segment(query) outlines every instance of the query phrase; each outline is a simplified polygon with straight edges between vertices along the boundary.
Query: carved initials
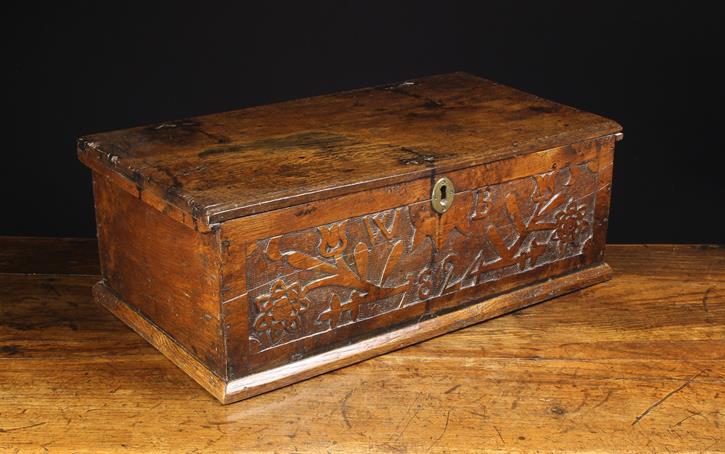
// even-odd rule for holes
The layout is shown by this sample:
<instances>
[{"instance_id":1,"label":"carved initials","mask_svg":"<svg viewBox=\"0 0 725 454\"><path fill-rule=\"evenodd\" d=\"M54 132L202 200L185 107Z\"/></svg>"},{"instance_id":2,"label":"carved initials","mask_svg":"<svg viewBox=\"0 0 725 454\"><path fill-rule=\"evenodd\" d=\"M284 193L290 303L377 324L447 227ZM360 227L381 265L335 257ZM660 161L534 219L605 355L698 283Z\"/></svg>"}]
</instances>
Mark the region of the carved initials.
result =
<instances>
[{"instance_id":1,"label":"carved initials","mask_svg":"<svg viewBox=\"0 0 725 454\"><path fill-rule=\"evenodd\" d=\"M453 292L580 254L585 242L591 237L596 175L586 163L580 165L456 194L456 200L449 211L439 216L424 202L363 216L263 240L249 250L248 267L253 330L250 339L259 351L302 337L333 330Z\"/></svg>"},{"instance_id":2,"label":"carved initials","mask_svg":"<svg viewBox=\"0 0 725 454\"><path fill-rule=\"evenodd\" d=\"M373 241L375 237L373 226L374 223L387 241L392 239L398 217L398 210L394 210L391 212L383 212L364 217L364 219L368 233L370 237L371 241ZM387 216L392 216L389 227L387 226L388 222L386 220Z\"/></svg>"}]
</instances>

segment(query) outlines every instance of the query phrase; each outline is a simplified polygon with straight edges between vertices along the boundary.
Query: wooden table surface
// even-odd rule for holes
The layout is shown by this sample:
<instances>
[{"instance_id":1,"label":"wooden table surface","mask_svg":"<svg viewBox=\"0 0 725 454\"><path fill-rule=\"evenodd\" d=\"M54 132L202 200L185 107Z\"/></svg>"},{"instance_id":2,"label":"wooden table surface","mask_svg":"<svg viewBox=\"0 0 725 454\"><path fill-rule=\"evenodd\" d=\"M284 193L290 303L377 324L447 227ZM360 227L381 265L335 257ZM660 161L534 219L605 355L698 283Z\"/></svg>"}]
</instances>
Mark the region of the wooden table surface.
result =
<instances>
[{"instance_id":1,"label":"wooden table surface","mask_svg":"<svg viewBox=\"0 0 725 454\"><path fill-rule=\"evenodd\" d=\"M0 451L73 452L338 452L567 451L725 451L725 248L708 246L608 246L607 260L616 273L613 280L438 338L236 404L224 407L128 328L91 300L90 287L98 278L93 240L13 239L0 237Z\"/></svg>"}]
</instances>

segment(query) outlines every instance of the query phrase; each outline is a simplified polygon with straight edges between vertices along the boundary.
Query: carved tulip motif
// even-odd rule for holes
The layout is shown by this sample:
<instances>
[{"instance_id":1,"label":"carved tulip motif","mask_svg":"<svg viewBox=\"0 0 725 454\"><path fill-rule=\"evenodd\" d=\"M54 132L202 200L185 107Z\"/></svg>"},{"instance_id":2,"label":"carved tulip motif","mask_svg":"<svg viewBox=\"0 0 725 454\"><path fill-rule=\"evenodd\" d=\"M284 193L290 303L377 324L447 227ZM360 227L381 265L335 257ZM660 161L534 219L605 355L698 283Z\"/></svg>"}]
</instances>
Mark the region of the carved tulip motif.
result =
<instances>
[{"instance_id":1,"label":"carved tulip motif","mask_svg":"<svg viewBox=\"0 0 725 454\"><path fill-rule=\"evenodd\" d=\"M428 204L420 202L261 240L249 255L250 298L254 303L254 332L250 333L253 348L258 352L304 338L358 324L362 330L375 326L377 316L397 310L417 313L412 306L470 287L501 279L580 254L591 235L595 198L596 174L584 164L461 192L451 210L441 216L435 215Z\"/></svg>"},{"instance_id":2,"label":"carved tulip motif","mask_svg":"<svg viewBox=\"0 0 725 454\"><path fill-rule=\"evenodd\" d=\"M327 227L328 226L320 226L319 230L321 237L321 241L319 247L320 254L324 257L333 257L347 248L347 238L345 230L347 221Z\"/></svg>"},{"instance_id":3,"label":"carved tulip motif","mask_svg":"<svg viewBox=\"0 0 725 454\"><path fill-rule=\"evenodd\" d=\"M254 325L255 330L266 335L271 344L277 343L286 333L295 334L302 323L301 314L306 311L309 304L307 294L323 287L339 287L353 290L344 301L334 292L328 297L329 308L317 314L314 323L334 329L343 324L356 322L359 316L361 305L380 299L404 294L412 284L412 275L405 283L389 286L387 281L403 252L402 240L387 241L389 235L382 234L386 241L377 246L388 249L381 263L377 264L375 276L368 276L368 264L370 251L364 242L357 242L351 253L355 263L353 267L345 261L344 256L348 243L346 229L348 220L336 224L316 227L319 236L318 251L322 258L299 251L280 251L280 237L270 238L264 251L269 260L286 263L297 270L320 273L320 277L301 284L297 282L288 286L280 279L273 284L270 293L258 296L254 302L259 312ZM383 223L379 228L389 234L393 227L387 228ZM393 226L398 216L393 212Z\"/></svg>"}]
</instances>

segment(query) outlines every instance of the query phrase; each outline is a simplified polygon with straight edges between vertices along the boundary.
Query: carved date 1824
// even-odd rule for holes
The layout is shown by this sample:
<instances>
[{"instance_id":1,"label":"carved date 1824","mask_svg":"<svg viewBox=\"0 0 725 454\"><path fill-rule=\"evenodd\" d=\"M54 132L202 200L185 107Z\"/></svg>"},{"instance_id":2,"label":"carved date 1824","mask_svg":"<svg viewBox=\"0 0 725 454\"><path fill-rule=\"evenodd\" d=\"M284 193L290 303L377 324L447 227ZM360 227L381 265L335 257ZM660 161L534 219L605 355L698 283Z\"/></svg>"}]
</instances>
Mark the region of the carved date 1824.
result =
<instances>
[{"instance_id":1,"label":"carved date 1824","mask_svg":"<svg viewBox=\"0 0 725 454\"><path fill-rule=\"evenodd\" d=\"M247 258L247 275L250 318L250 350L258 352L304 337L311 336L427 301L468 287L480 285L580 254L592 236L597 174L585 163L566 168L459 193L451 209L441 217L433 212L429 202L421 202L258 241Z\"/></svg>"}]
</instances>

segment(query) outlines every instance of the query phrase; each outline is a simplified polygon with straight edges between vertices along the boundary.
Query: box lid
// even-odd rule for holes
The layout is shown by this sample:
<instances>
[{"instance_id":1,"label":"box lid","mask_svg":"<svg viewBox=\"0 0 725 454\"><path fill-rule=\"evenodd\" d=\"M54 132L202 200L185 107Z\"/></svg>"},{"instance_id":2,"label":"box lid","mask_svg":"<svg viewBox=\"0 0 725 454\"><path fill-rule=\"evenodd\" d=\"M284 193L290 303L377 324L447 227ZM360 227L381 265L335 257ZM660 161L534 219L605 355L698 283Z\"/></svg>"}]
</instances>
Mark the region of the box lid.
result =
<instances>
[{"instance_id":1,"label":"box lid","mask_svg":"<svg viewBox=\"0 0 725 454\"><path fill-rule=\"evenodd\" d=\"M81 160L95 171L112 176L153 206L200 230L207 230L216 223L260 212L392 184L521 155L619 132L622 128L614 121L559 104L465 73L453 73L408 81L393 85L369 88L86 136L78 140L78 153Z\"/></svg>"}]
</instances>

